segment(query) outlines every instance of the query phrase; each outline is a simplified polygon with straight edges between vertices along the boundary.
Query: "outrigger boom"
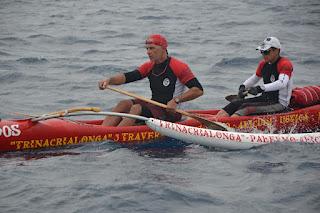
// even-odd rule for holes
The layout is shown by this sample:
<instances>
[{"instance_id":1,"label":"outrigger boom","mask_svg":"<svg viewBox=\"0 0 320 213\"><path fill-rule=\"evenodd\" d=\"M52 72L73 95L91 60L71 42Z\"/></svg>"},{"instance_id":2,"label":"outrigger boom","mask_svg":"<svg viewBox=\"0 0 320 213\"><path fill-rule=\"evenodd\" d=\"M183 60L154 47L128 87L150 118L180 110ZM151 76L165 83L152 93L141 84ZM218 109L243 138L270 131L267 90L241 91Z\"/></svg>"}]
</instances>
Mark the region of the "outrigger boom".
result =
<instances>
[{"instance_id":1,"label":"outrigger boom","mask_svg":"<svg viewBox=\"0 0 320 213\"><path fill-rule=\"evenodd\" d=\"M135 119L145 121L149 120L148 119L147 117L141 116L124 113L108 112L77 112L73 113L57 114L45 114L45 115L34 118L30 118L32 122L36 122L50 119L55 118L67 117L82 116L99 115L104 116L108 115L109 116L128 117L127 118Z\"/></svg>"}]
</instances>

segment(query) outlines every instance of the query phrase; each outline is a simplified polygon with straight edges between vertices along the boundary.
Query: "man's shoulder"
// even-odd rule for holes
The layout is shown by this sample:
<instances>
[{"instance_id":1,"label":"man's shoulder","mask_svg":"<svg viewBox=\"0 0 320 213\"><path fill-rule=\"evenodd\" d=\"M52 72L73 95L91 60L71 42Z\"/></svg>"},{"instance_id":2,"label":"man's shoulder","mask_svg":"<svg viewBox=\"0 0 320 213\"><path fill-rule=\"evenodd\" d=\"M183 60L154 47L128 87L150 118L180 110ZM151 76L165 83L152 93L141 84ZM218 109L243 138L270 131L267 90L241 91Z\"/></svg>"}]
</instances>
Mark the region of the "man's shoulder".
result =
<instances>
[{"instance_id":1,"label":"man's shoulder","mask_svg":"<svg viewBox=\"0 0 320 213\"><path fill-rule=\"evenodd\" d=\"M266 63L267 62L263 59L259 61L258 66L258 67L262 68Z\"/></svg>"},{"instance_id":2,"label":"man's shoulder","mask_svg":"<svg viewBox=\"0 0 320 213\"><path fill-rule=\"evenodd\" d=\"M277 67L281 74L282 73L286 74L290 76L293 71L293 67L292 63L289 59L285 57L281 57L281 58L277 66Z\"/></svg>"},{"instance_id":3,"label":"man's shoulder","mask_svg":"<svg viewBox=\"0 0 320 213\"><path fill-rule=\"evenodd\" d=\"M285 57L281 57L280 62L283 63L288 63L292 64L291 60L289 58Z\"/></svg>"},{"instance_id":4,"label":"man's shoulder","mask_svg":"<svg viewBox=\"0 0 320 213\"><path fill-rule=\"evenodd\" d=\"M154 62L150 61L147 61L145 62L139 66L137 70L141 73L144 78L149 72L150 72L154 65Z\"/></svg>"},{"instance_id":5,"label":"man's shoulder","mask_svg":"<svg viewBox=\"0 0 320 213\"><path fill-rule=\"evenodd\" d=\"M279 60L279 65L282 66L288 66L293 67L291 60L286 57L281 57L280 62Z\"/></svg>"},{"instance_id":6,"label":"man's shoulder","mask_svg":"<svg viewBox=\"0 0 320 213\"><path fill-rule=\"evenodd\" d=\"M170 65L176 68L185 68L189 66L185 63L185 62L181 60L171 56L170 59Z\"/></svg>"},{"instance_id":7,"label":"man's shoulder","mask_svg":"<svg viewBox=\"0 0 320 213\"><path fill-rule=\"evenodd\" d=\"M154 66L154 62L150 60L148 61L147 61L143 63L138 67L141 69L150 69Z\"/></svg>"},{"instance_id":8,"label":"man's shoulder","mask_svg":"<svg viewBox=\"0 0 320 213\"><path fill-rule=\"evenodd\" d=\"M155 63L150 60L148 61L143 62L140 66L153 66L154 64Z\"/></svg>"}]
</instances>

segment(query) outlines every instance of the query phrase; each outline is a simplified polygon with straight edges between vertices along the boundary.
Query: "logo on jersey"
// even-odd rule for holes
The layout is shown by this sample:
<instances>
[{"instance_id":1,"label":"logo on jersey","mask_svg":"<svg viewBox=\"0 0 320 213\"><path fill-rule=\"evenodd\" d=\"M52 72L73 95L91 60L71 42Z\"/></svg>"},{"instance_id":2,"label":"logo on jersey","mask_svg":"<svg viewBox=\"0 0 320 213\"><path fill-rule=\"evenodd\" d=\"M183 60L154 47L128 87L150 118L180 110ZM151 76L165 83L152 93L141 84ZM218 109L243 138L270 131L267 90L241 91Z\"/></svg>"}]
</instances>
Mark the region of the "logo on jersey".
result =
<instances>
[{"instance_id":1,"label":"logo on jersey","mask_svg":"<svg viewBox=\"0 0 320 213\"><path fill-rule=\"evenodd\" d=\"M169 78L165 78L163 81L163 86L167 87L170 83L170 82Z\"/></svg>"},{"instance_id":2,"label":"logo on jersey","mask_svg":"<svg viewBox=\"0 0 320 213\"><path fill-rule=\"evenodd\" d=\"M273 82L275 82L275 76L273 75L270 76L270 81Z\"/></svg>"}]
</instances>

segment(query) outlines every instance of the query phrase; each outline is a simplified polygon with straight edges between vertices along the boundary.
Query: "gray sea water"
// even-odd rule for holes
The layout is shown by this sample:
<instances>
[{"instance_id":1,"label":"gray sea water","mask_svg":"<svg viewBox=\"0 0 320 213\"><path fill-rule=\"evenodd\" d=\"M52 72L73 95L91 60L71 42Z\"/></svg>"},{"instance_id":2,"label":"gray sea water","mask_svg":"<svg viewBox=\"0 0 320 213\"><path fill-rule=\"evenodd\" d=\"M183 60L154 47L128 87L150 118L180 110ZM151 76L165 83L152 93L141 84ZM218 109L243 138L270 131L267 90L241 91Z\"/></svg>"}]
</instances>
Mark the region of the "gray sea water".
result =
<instances>
[{"instance_id":1,"label":"gray sea water","mask_svg":"<svg viewBox=\"0 0 320 213\"><path fill-rule=\"evenodd\" d=\"M251 0L165 0L161 1L147 0L124 1L120 0L0 0L0 118L13 118L13 112L37 114L78 106L98 106L107 111L118 101L126 97L110 91L99 91L96 82L107 76L123 71L130 71L148 59L145 53L144 40L149 33L160 33L166 36L169 42L169 54L187 62L205 88L204 96L190 103L190 109L220 108L226 104L224 96L235 93L239 84L253 73L261 57L254 48L267 36L277 36L283 45L282 54L293 61L295 76L295 86L319 85L320 45L320 0L271 0L267 1ZM194 145L127 148L105 142L69 149L20 154L9 153L0 155L0 212L145 212L225 212L244 212L248 213L267 212L320 212L320 147L315 145L297 144L273 144L256 149L241 151L220 151ZM150 96L147 80L122 86L122 88L146 97Z\"/></svg>"}]
</instances>

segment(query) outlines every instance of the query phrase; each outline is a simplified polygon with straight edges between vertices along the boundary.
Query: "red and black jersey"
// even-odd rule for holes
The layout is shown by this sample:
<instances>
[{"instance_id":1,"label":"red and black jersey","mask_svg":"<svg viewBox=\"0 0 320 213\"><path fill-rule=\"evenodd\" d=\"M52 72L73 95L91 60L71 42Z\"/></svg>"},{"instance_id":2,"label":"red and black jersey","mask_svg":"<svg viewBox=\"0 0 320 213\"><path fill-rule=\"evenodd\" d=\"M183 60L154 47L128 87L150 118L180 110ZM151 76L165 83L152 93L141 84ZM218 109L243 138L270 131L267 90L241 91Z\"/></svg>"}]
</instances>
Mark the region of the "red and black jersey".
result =
<instances>
[{"instance_id":1,"label":"red and black jersey","mask_svg":"<svg viewBox=\"0 0 320 213\"><path fill-rule=\"evenodd\" d=\"M279 90L266 92L265 93L270 99L275 100L289 100L291 95L292 87L292 82L293 68L292 64L289 59L288 59L284 57L279 57L279 58L276 62L272 64L264 62L266 61L264 60L260 61L256 71L256 76L257 76L264 79L263 80L264 84L267 84L272 83L278 80L280 74L284 74L289 76L290 81L289 79L288 87L283 88Z\"/></svg>"},{"instance_id":2,"label":"red and black jersey","mask_svg":"<svg viewBox=\"0 0 320 213\"><path fill-rule=\"evenodd\" d=\"M146 62L140 66L135 70L131 72L125 73L126 79L126 83L136 81L147 77L149 80L152 93L152 100L165 104L166 104L174 97L178 96L182 94L186 88L186 86L190 88L196 86L202 90L202 86L195 77L188 65L181 61L173 57L168 57L168 59L160 64L156 64L151 61Z\"/></svg>"}]
</instances>

